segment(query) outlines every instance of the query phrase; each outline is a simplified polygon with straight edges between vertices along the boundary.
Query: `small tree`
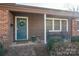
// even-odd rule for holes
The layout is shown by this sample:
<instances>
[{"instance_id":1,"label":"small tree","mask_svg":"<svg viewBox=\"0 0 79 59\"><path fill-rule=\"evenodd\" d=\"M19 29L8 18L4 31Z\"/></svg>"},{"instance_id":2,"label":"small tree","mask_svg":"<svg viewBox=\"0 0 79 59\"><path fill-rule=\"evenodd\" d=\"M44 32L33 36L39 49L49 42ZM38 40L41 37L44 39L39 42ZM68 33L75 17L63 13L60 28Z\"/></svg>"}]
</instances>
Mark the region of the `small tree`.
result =
<instances>
[{"instance_id":1,"label":"small tree","mask_svg":"<svg viewBox=\"0 0 79 59\"><path fill-rule=\"evenodd\" d=\"M71 4L65 4L64 7L65 8L70 11L77 12L79 12L79 5L75 5L75 6Z\"/></svg>"}]
</instances>

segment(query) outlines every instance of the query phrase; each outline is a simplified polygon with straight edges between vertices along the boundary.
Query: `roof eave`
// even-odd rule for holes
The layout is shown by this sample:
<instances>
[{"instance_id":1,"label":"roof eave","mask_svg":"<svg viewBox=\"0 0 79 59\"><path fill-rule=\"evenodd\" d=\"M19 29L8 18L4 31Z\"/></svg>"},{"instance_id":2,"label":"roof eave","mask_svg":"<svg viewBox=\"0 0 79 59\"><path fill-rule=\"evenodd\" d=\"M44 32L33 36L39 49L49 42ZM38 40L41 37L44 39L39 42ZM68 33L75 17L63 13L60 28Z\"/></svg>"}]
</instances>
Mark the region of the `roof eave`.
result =
<instances>
[{"instance_id":1,"label":"roof eave","mask_svg":"<svg viewBox=\"0 0 79 59\"><path fill-rule=\"evenodd\" d=\"M44 8L31 6L23 5L21 5L13 3L14 4L0 4L0 7L3 7L11 11L15 11L24 12L34 13L45 14L55 15L62 16L75 17L79 17L79 13L77 12L67 11L54 9Z\"/></svg>"}]
</instances>

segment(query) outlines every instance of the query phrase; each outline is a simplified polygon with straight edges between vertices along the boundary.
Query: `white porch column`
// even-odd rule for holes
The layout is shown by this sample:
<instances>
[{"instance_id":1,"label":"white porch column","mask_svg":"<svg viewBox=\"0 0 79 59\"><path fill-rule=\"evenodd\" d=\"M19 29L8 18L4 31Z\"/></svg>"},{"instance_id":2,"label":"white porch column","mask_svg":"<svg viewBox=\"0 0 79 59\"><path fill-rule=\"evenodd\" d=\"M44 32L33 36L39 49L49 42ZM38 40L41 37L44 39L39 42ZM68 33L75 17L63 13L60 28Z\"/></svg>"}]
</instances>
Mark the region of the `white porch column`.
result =
<instances>
[{"instance_id":1,"label":"white porch column","mask_svg":"<svg viewBox=\"0 0 79 59\"><path fill-rule=\"evenodd\" d=\"M46 38L46 14L44 14L44 43L46 44L47 43Z\"/></svg>"}]
</instances>

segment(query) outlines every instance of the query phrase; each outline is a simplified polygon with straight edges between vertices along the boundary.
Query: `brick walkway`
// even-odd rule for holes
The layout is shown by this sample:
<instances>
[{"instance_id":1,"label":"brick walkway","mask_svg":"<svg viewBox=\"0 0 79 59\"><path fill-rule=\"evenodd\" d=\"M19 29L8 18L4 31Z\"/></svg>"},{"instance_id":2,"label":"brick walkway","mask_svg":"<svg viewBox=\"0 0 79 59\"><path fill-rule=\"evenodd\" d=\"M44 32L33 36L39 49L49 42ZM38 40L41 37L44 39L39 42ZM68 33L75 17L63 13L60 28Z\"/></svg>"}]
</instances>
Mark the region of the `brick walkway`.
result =
<instances>
[{"instance_id":1,"label":"brick walkway","mask_svg":"<svg viewBox=\"0 0 79 59\"><path fill-rule=\"evenodd\" d=\"M19 44L15 45L15 44L10 47L9 48L5 55L8 56L47 56L48 54L47 50L43 45L39 44L34 44L30 43L32 44Z\"/></svg>"}]
</instances>

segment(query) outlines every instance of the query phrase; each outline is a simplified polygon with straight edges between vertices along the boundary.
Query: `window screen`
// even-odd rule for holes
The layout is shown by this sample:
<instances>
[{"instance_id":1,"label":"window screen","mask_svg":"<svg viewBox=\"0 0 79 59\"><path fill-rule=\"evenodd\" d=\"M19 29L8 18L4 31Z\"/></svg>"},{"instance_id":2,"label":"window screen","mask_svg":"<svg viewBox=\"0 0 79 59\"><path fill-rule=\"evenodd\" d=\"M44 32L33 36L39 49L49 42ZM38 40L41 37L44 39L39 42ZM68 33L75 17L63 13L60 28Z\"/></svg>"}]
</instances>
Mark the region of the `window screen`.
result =
<instances>
[{"instance_id":1,"label":"window screen","mask_svg":"<svg viewBox=\"0 0 79 59\"><path fill-rule=\"evenodd\" d=\"M52 30L52 20L47 20L46 22L46 26L47 30Z\"/></svg>"},{"instance_id":2,"label":"window screen","mask_svg":"<svg viewBox=\"0 0 79 59\"><path fill-rule=\"evenodd\" d=\"M62 22L62 31L66 31L67 24L66 20L62 20L61 24Z\"/></svg>"},{"instance_id":3,"label":"window screen","mask_svg":"<svg viewBox=\"0 0 79 59\"><path fill-rule=\"evenodd\" d=\"M54 30L60 30L60 20L54 20Z\"/></svg>"}]
</instances>

